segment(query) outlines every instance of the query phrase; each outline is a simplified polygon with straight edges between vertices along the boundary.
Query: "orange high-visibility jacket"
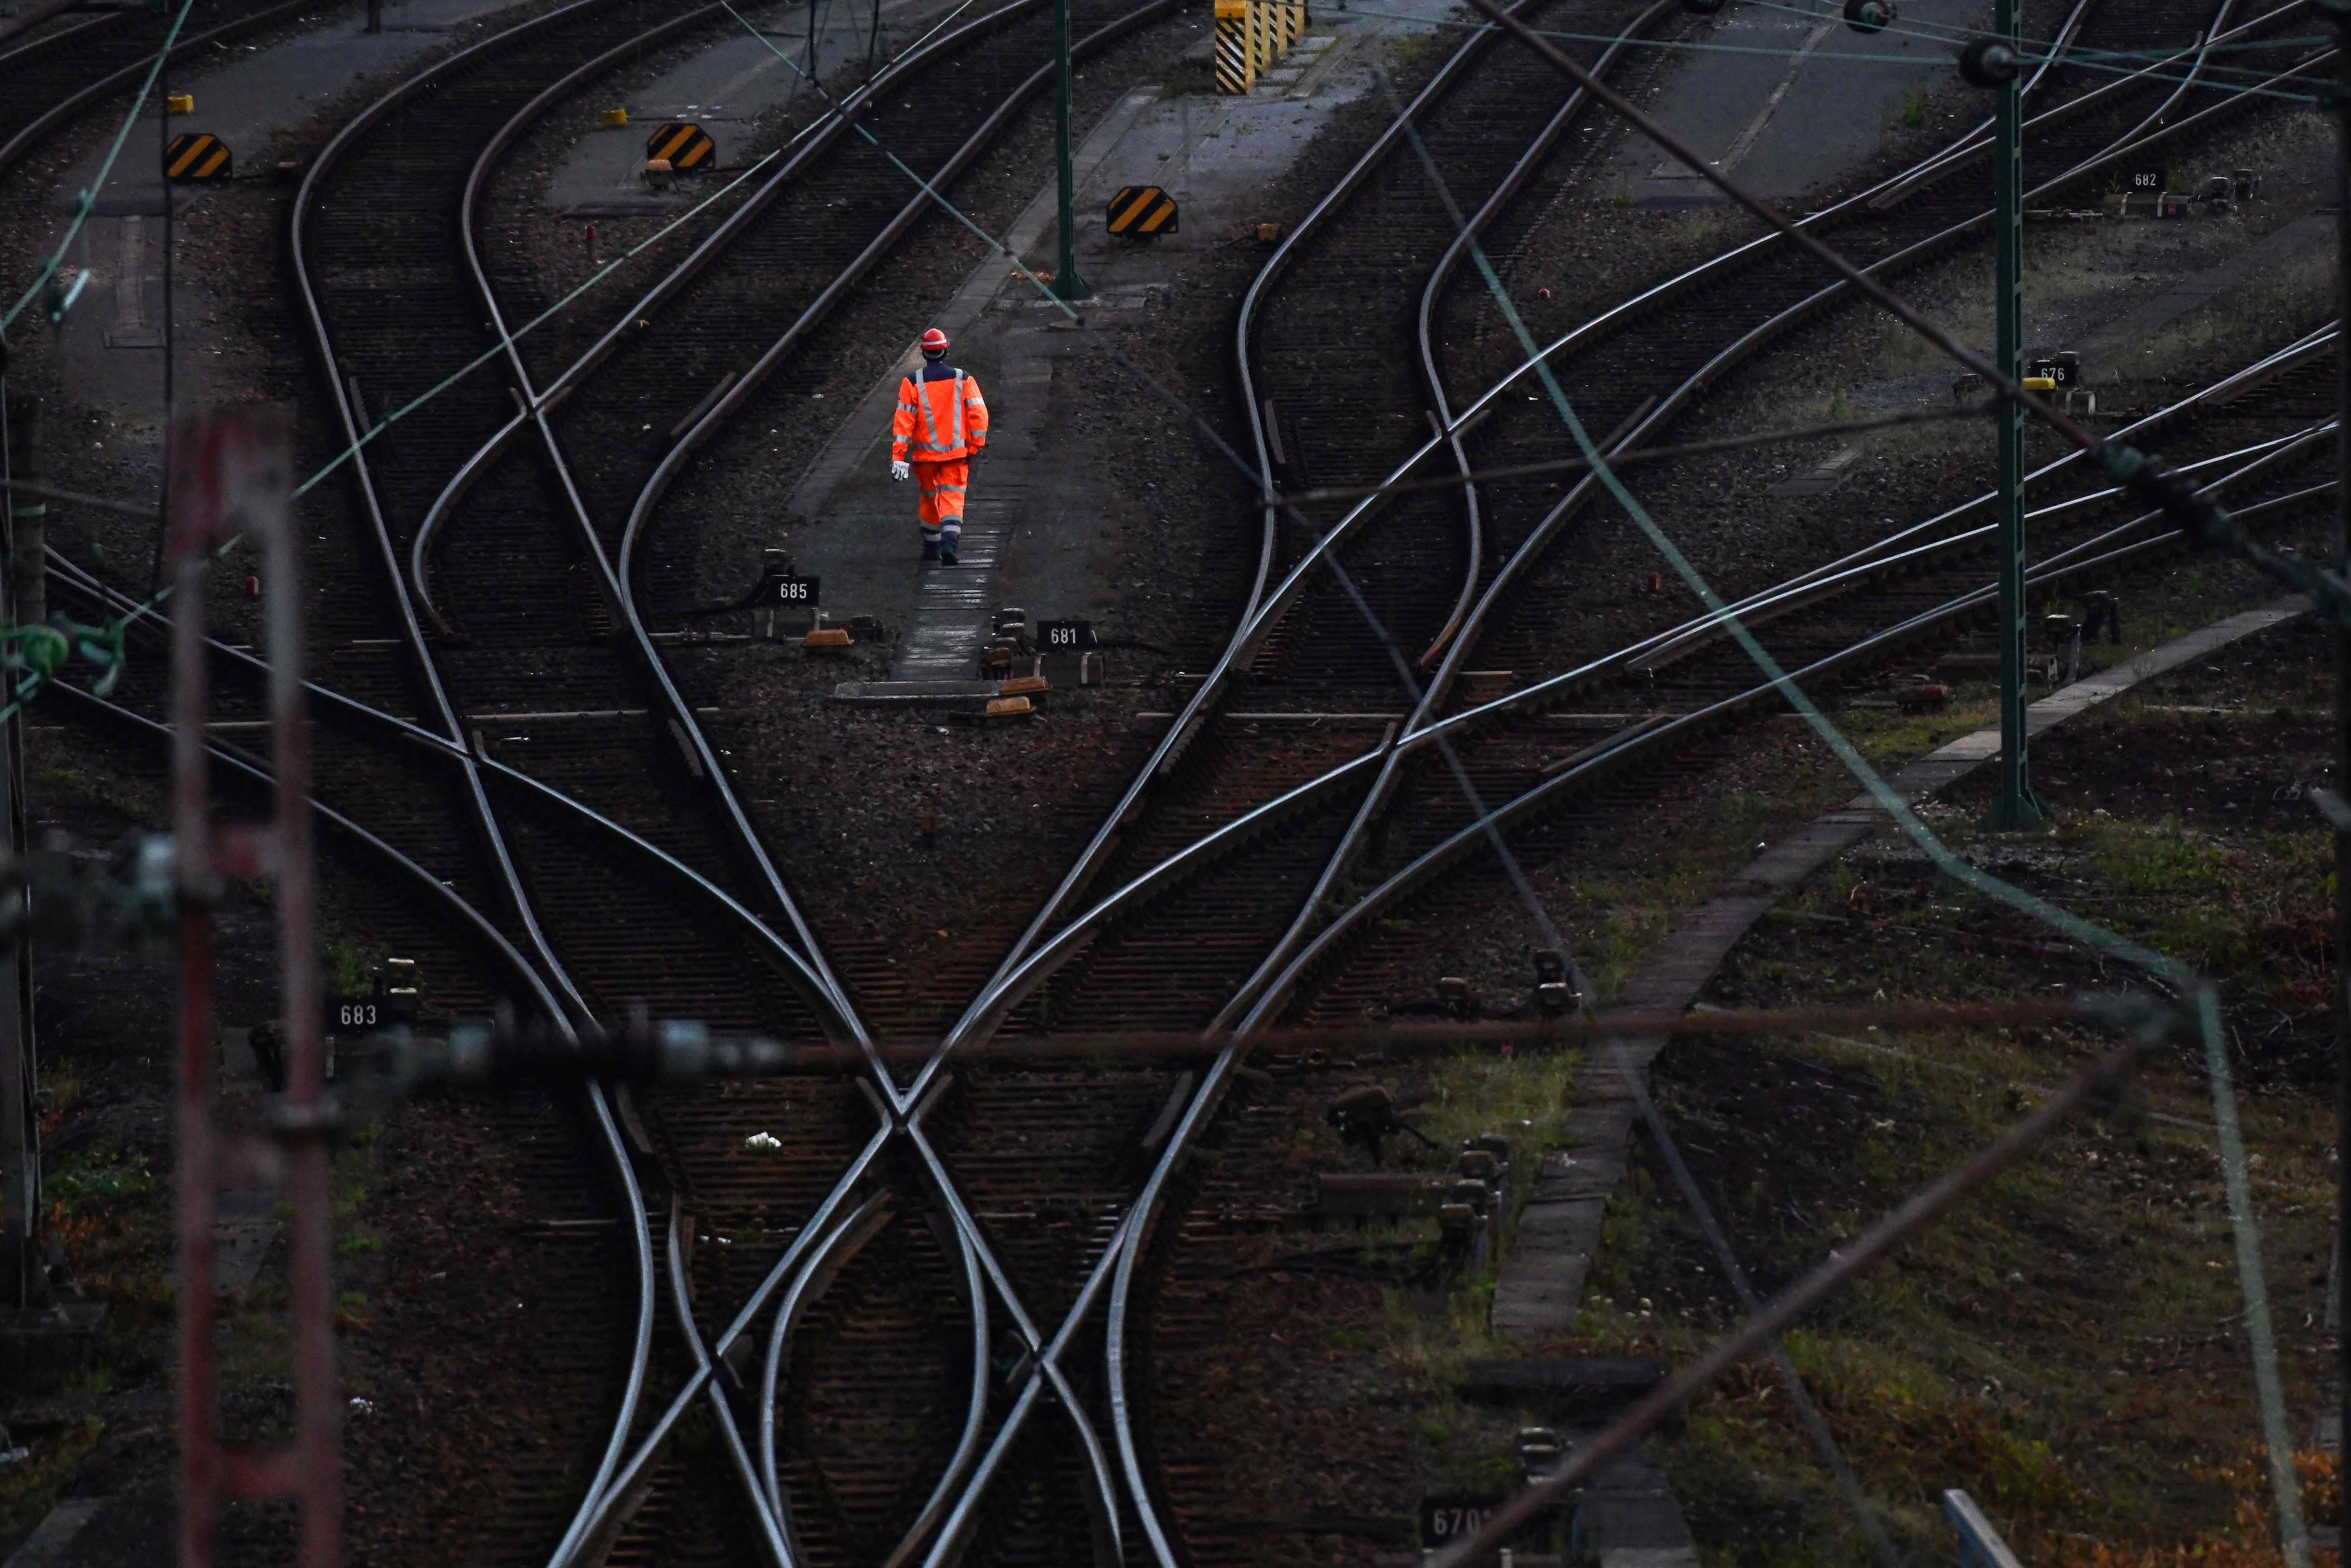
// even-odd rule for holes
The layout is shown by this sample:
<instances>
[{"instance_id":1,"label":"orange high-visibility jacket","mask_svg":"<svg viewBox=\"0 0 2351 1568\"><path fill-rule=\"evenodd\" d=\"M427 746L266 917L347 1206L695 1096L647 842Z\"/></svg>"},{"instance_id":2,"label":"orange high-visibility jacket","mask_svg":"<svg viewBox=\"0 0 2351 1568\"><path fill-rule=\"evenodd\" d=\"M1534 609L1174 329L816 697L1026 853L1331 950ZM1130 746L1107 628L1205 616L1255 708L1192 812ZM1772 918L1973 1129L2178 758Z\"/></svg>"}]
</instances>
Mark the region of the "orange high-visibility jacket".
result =
<instances>
[{"instance_id":1,"label":"orange high-visibility jacket","mask_svg":"<svg viewBox=\"0 0 2351 1568\"><path fill-rule=\"evenodd\" d=\"M893 422L893 461L937 462L967 457L984 449L990 417L975 378L942 363L927 363L911 376L902 380Z\"/></svg>"}]
</instances>

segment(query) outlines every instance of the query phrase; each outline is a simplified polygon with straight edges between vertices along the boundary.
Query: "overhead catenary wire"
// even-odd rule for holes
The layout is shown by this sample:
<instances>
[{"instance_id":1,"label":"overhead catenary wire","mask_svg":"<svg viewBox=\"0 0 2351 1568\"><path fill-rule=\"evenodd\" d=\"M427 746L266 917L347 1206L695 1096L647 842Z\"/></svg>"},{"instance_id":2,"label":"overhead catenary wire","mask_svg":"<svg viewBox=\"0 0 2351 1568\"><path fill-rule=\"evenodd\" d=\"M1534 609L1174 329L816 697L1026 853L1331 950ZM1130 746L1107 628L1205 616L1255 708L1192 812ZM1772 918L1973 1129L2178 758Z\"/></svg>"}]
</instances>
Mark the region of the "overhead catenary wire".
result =
<instances>
[{"instance_id":1,"label":"overhead catenary wire","mask_svg":"<svg viewBox=\"0 0 2351 1568\"><path fill-rule=\"evenodd\" d=\"M50 259L42 266L22 296L0 319L0 349L5 349L6 331L57 273L76 237L82 233L128 138L162 72L170 54L192 10L195 0L183 0L148 73L110 144L89 187L79 193L75 213Z\"/></svg>"},{"instance_id":2,"label":"overhead catenary wire","mask_svg":"<svg viewBox=\"0 0 2351 1568\"><path fill-rule=\"evenodd\" d=\"M1602 484L1683 580L1722 621L1732 638L1905 833L1947 876L2182 989L2194 999L2201 1024L2260 1411L2282 1541L2289 1563L2299 1568L2309 1560L2293 1456L2242 1139L2216 993L2206 980L2186 966L1982 871L1951 852L1778 664L1608 465L1545 362L1537 374ZM1530 31L1491 0L1472 0L1564 75L1586 87L1665 150L1826 261L1851 284L2089 449L2105 444L2024 393L2023 389L1828 246L1793 225L1661 126ZM1500 282L1488 268L1489 287L1531 353L1535 345ZM2142 473L2143 458L2117 478ZM2215 514L2218 503L2190 495Z\"/></svg>"},{"instance_id":3,"label":"overhead catenary wire","mask_svg":"<svg viewBox=\"0 0 2351 1568\"><path fill-rule=\"evenodd\" d=\"M1949 58L1892 53L1807 51L1800 46L1728 45L1685 39L1625 39L1625 47L1667 54L1740 56L1818 61L1834 66L1856 65L1938 71L1951 66ZM2103 73L2136 77L2150 82L2179 82L2189 78L2144 70L2144 66L2168 57L2166 54L2150 51L2028 52L2018 57L2024 68L2060 62ZM2322 93L2299 94L2264 84L2274 75L2254 67L2226 67L2230 73L2254 78L2241 86L2208 82L2213 88L2297 103L2320 104L2326 101ZM1473 21L1429 17L1350 4L1347 13L1438 28L1476 28L1483 25ZM1614 36L1551 28L1529 28L1539 37L1566 42L1613 43ZM2273 49L2303 40L2272 39L2216 47L2232 50ZM1930 41L1962 43L1977 35L1965 34ZM1902 29L1889 26L1883 32L1895 35ZM2306 41L2324 45L2324 38Z\"/></svg>"},{"instance_id":4,"label":"overhead catenary wire","mask_svg":"<svg viewBox=\"0 0 2351 1568\"><path fill-rule=\"evenodd\" d=\"M1751 1313L1756 1304L1749 1280L1652 1098L1619 1033L1611 1030L1601 1035L1653 1141L1667 1162L1698 1223L1739 1297ZM1439 736L1437 748L1471 812L1485 824L1488 842L1544 946L1570 977L1579 1013L1588 1013L1598 996L1447 739ZM1816 1406L1782 1343L1775 1336L1767 1348L1802 1425L1883 1568L1898 1568L1900 1560L1884 1523ZM1328 564L1383 644L1419 716L1426 702L1411 665L1333 554ZM1401 117L1405 136L1458 232L1468 235L1469 226L1441 172L1408 115ZM1509 299L1481 245L1471 238L1468 255L1507 310ZM1395 95L1383 71L1379 79L1395 105Z\"/></svg>"}]
</instances>

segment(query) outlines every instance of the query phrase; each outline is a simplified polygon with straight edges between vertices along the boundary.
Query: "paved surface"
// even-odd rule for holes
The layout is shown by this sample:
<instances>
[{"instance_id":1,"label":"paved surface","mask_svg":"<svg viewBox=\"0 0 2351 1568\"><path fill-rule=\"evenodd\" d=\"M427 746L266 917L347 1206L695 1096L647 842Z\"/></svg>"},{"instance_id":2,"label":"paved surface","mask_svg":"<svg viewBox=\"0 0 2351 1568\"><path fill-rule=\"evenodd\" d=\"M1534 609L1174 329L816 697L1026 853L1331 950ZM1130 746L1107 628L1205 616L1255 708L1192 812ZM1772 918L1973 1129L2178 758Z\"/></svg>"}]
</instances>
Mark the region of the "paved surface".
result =
<instances>
[{"instance_id":1,"label":"paved surface","mask_svg":"<svg viewBox=\"0 0 2351 1568\"><path fill-rule=\"evenodd\" d=\"M133 127L68 264L89 270L89 278L60 329L59 365L67 401L152 418L162 404L164 224L159 149L161 136L188 131L212 132L231 148L239 179L270 177L255 161L272 136L306 121L356 77L392 70L444 44L453 27L505 8L512 0L386 0L381 34L365 35L363 15L354 12L268 47L240 46L217 67L168 76L165 89L193 94L196 112L163 122L151 110ZM184 263L175 268L171 318L176 343L177 399L185 407L214 398L208 368L222 342L215 328L225 308L209 280ZM69 213L98 177L106 152L103 143L57 179L51 204ZM245 198L183 184L174 189L176 212L200 201Z\"/></svg>"},{"instance_id":2,"label":"paved surface","mask_svg":"<svg viewBox=\"0 0 2351 1568\"><path fill-rule=\"evenodd\" d=\"M687 176L667 193L649 191L641 178L648 134L666 121L695 122L709 128L716 146L718 169L738 169L746 160L729 131L789 104L805 92L810 9L787 5L759 10L737 4L746 19L762 28L764 37L743 32L703 50L622 99L630 125L577 141L553 175L549 202L559 213L583 217L664 213L701 198L705 182ZM868 51L873 13L864 6L827 5L817 12L816 78L828 85L832 68L853 57L861 66ZM944 0L884 0L881 42L884 56L911 39L901 31L952 6Z\"/></svg>"},{"instance_id":3,"label":"paved surface","mask_svg":"<svg viewBox=\"0 0 2351 1568\"><path fill-rule=\"evenodd\" d=\"M1525 1340L1553 1339L1572 1333L1607 1203L1624 1176L1635 1106L1613 1054L1594 1051L1578 1070L1564 1123L1568 1149L1547 1156L1498 1281L1489 1320L1497 1333ZM1627 980L1611 1009L1622 1016L1678 1013L1687 1009L1741 937L1774 903L1889 821L1872 796L1863 793L1758 856L1690 920L1655 948ZM2307 603L2298 597L2225 619L2072 685L2029 706L2028 733L2036 735L2113 696L2230 643L2304 614ZM1937 793L2000 755L2000 733L1996 726L1960 737L1901 769L1887 781L1907 801ZM1628 1065L1644 1076L1665 1041L1652 1037L1625 1042Z\"/></svg>"},{"instance_id":4,"label":"paved surface","mask_svg":"<svg viewBox=\"0 0 2351 1568\"><path fill-rule=\"evenodd\" d=\"M66 1562L68 1551L91 1519L110 1500L99 1498L68 1498L56 1504L29 1538L7 1559L4 1568L56 1568Z\"/></svg>"},{"instance_id":5,"label":"paved surface","mask_svg":"<svg viewBox=\"0 0 2351 1568\"><path fill-rule=\"evenodd\" d=\"M1740 5L1726 10L1713 27L1695 30L1692 42L1714 47L1676 52L1652 110L1656 118L1761 195L1778 200L1796 196L1839 176L1869 153L1904 111L1906 96L1948 81L1952 47L1944 40L1947 29L1983 25L1991 13L1981 0L1906 0L1897 29L1865 37L1843 25L1841 0L1798 0L1792 6ZM1604 187L1641 206L1712 205L1726 201L1714 188L1646 138L1631 137L1611 157Z\"/></svg>"},{"instance_id":6,"label":"paved surface","mask_svg":"<svg viewBox=\"0 0 2351 1568\"><path fill-rule=\"evenodd\" d=\"M350 11L322 26L271 46L238 45L216 53L225 63L197 71L173 70L164 85L169 93L193 93L196 112L171 118L170 132L210 132L228 144L243 174L273 135L296 129L359 76L391 70L442 45L455 27L507 8L517 0L385 0L381 34L365 34L363 14ZM160 214L162 185L157 152L160 127L151 108L133 130L99 196L98 210L102 214ZM103 142L60 178L53 198L59 210L70 210L96 178L106 155ZM197 198L197 187L181 186L180 204Z\"/></svg>"}]
</instances>

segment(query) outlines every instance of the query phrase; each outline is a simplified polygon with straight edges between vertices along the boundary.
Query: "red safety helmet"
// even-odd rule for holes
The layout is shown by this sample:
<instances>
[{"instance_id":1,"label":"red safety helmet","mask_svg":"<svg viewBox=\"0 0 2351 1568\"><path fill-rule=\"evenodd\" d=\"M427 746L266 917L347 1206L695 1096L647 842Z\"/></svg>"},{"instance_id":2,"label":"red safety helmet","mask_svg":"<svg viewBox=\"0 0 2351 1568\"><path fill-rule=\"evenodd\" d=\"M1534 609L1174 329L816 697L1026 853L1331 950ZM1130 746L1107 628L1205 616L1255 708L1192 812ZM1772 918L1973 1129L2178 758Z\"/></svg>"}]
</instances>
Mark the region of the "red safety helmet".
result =
<instances>
[{"instance_id":1,"label":"red safety helmet","mask_svg":"<svg viewBox=\"0 0 2351 1568\"><path fill-rule=\"evenodd\" d=\"M943 353L949 348L949 340L942 330L933 328L925 332L920 340L920 348L925 354Z\"/></svg>"}]
</instances>

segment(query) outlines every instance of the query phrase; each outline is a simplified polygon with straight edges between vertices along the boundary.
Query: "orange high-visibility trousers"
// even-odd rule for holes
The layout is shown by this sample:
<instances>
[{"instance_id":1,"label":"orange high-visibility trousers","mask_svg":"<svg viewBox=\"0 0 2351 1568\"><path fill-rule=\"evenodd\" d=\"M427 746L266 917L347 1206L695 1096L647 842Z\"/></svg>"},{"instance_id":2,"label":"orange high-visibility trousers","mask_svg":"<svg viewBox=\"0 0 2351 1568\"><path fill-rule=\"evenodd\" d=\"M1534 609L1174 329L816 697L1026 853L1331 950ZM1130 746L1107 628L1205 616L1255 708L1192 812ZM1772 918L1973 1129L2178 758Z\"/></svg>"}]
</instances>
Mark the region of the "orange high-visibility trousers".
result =
<instances>
[{"instance_id":1,"label":"orange high-visibility trousers","mask_svg":"<svg viewBox=\"0 0 2351 1568\"><path fill-rule=\"evenodd\" d=\"M959 535L969 475L968 458L942 461L914 461L911 466L919 490L918 517L924 540L935 543L948 535Z\"/></svg>"}]
</instances>

